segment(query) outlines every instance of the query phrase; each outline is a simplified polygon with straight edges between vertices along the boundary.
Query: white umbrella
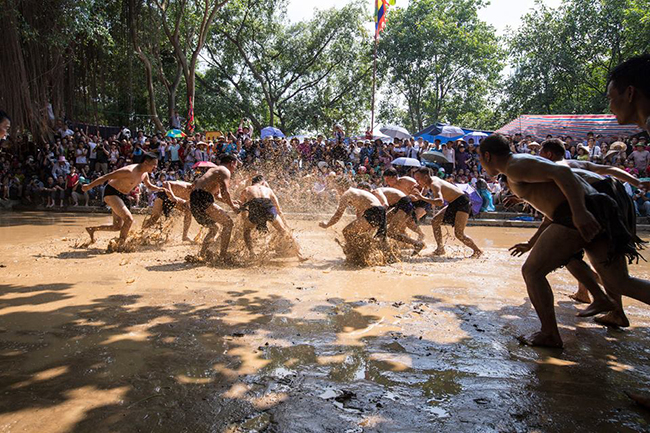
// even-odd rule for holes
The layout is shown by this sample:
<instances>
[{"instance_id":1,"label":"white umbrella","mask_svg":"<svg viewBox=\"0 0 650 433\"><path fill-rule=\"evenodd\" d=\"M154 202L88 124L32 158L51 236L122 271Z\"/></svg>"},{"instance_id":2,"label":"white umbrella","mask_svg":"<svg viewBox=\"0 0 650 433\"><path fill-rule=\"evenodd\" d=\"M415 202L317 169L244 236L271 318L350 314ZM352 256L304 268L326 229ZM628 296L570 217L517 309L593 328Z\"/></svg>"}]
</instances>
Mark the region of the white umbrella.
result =
<instances>
[{"instance_id":1,"label":"white umbrella","mask_svg":"<svg viewBox=\"0 0 650 433\"><path fill-rule=\"evenodd\" d=\"M436 135L447 138L454 138L459 137L465 135L464 131L461 128L449 125L447 125L442 128L440 133Z\"/></svg>"},{"instance_id":2,"label":"white umbrella","mask_svg":"<svg viewBox=\"0 0 650 433\"><path fill-rule=\"evenodd\" d=\"M404 128L399 126L391 125L386 125L379 129L384 134L392 138L406 139L411 137L410 133Z\"/></svg>"},{"instance_id":3,"label":"white umbrella","mask_svg":"<svg viewBox=\"0 0 650 433\"><path fill-rule=\"evenodd\" d=\"M392 165L396 165L410 167L421 167L421 164L419 160L413 158L401 157L396 159L391 162Z\"/></svg>"},{"instance_id":4,"label":"white umbrella","mask_svg":"<svg viewBox=\"0 0 650 433\"><path fill-rule=\"evenodd\" d=\"M469 141L469 139L473 139L475 144L478 144L481 139L488 137L488 134L479 131L475 131L473 132L468 134L463 137L466 141Z\"/></svg>"}]
</instances>

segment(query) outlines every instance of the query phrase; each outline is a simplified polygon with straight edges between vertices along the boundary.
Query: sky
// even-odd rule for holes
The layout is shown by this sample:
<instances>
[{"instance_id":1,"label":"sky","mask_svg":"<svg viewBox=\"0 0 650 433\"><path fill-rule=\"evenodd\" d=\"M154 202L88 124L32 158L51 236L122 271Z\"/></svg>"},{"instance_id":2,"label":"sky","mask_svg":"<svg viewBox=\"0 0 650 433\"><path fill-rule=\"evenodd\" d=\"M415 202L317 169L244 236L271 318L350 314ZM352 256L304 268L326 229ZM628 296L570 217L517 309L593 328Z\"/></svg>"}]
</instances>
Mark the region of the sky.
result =
<instances>
[{"instance_id":1,"label":"sky","mask_svg":"<svg viewBox=\"0 0 650 433\"><path fill-rule=\"evenodd\" d=\"M479 12L479 15L482 19L496 28L499 35L503 35L507 26L514 28L519 27L519 19L529 10L535 6L535 0L492 0L490 5ZM332 7L340 8L350 2L350 0L331 0L324 2L321 0L289 0L287 13L288 17L291 21L298 21L309 18L315 9L324 9ZM556 7L560 5L561 0L542 0L544 4L550 7ZM397 0L396 6L401 7L406 7L410 0ZM374 4L371 0L367 0L369 4L368 9L372 8Z\"/></svg>"}]
</instances>

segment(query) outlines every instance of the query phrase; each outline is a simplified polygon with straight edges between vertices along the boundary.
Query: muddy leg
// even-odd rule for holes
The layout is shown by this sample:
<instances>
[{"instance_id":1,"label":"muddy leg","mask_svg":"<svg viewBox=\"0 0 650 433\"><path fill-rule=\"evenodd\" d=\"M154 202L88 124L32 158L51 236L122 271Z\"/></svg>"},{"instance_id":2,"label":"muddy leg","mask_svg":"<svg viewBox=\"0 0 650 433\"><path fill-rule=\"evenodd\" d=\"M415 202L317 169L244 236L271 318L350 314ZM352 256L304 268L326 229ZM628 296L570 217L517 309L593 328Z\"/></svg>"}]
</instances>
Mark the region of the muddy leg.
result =
<instances>
[{"instance_id":1,"label":"muddy leg","mask_svg":"<svg viewBox=\"0 0 650 433\"><path fill-rule=\"evenodd\" d=\"M445 206L438 214L436 214L432 220L432 227L433 233L437 246L437 247L433 254L436 255L444 255L445 251L441 228L446 208Z\"/></svg>"},{"instance_id":2,"label":"muddy leg","mask_svg":"<svg viewBox=\"0 0 650 433\"><path fill-rule=\"evenodd\" d=\"M582 260L574 259L569 262L566 267L569 272L577 279L581 286L585 287L593 297L594 301L583 311L577 314L581 317L588 317L613 310L615 306L614 302L603 292L598 283L598 279L597 275L587 263ZM587 294L587 299L589 299Z\"/></svg>"},{"instance_id":3,"label":"muddy leg","mask_svg":"<svg viewBox=\"0 0 650 433\"><path fill-rule=\"evenodd\" d=\"M456 214L454 232L457 239L467 246L473 250L472 258L478 258L484 253L480 249L470 237L465 234L465 229L469 218L469 214L464 212L459 212Z\"/></svg>"},{"instance_id":4,"label":"muddy leg","mask_svg":"<svg viewBox=\"0 0 650 433\"><path fill-rule=\"evenodd\" d=\"M215 204L214 203L211 207L206 210L206 213L216 222L222 226L221 240L220 249L220 257L225 260L234 224L232 219L228 215L225 211Z\"/></svg>"},{"instance_id":5,"label":"muddy leg","mask_svg":"<svg viewBox=\"0 0 650 433\"><path fill-rule=\"evenodd\" d=\"M183 229L182 240L191 242L192 241L188 236L189 229L191 225L192 219L192 217L190 209L188 205L183 205L181 208L183 212L184 217L183 222Z\"/></svg>"},{"instance_id":6,"label":"muddy leg","mask_svg":"<svg viewBox=\"0 0 650 433\"><path fill-rule=\"evenodd\" d=\"M577 230L573 230L556 224L551 224L539 238L522 268L522 272L530 299L537 313L541 323L541 331L530 336L520 339L524 343L536 346L562 347L562 341L558 331L554 307L554 300L552 291L546 277L551 272L570 260L572 256L584 246L584 242Z\"/></svg>"}]
</instances>

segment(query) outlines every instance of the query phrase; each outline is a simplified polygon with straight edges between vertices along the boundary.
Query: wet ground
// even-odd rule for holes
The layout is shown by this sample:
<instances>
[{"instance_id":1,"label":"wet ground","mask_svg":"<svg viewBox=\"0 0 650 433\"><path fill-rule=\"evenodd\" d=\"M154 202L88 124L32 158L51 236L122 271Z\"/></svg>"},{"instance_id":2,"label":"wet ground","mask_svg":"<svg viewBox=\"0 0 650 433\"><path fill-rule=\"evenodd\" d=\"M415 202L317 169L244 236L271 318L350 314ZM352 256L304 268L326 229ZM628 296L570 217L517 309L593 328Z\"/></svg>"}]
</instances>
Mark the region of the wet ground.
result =
<instances>
[{"instance_id":1,"label":"wet ground","mask_svg":"<svg viewBox=\"0 0 650 433\"><path fill-rule=\"evenodd\" d=\"M510 258L506 248L531 236L533 230L472 227L469 232L487 252L479 261L461 258L471 253L452 241L446 258L431 258L431 246L419 257L388 266L363 269L348 268L335 241L336 231L319 229L313 221L294 222L298 239L311 260L303 264L288 259L246 269L217 269L186 263L183 258L198 248L175 240L163 247L132 253L106 253L108 233L98 233L99 243L87 249L75 248L86 224L108 221L107 215L0 214L0 432L450 432L551 432L650 431L650 413L636 406L622 393L626 390L650 391L650 307L626 299L626 308L633 327L615 331L574 316L580 307L568 298L576 286L564 269L551 276L565 349L561 351L521 347L514 337L538 329L539 323L526 295L519 269L523 260ZM645 263L631 267L634 275L650 279L650 266Z\"/></svg>"}]
</instances>

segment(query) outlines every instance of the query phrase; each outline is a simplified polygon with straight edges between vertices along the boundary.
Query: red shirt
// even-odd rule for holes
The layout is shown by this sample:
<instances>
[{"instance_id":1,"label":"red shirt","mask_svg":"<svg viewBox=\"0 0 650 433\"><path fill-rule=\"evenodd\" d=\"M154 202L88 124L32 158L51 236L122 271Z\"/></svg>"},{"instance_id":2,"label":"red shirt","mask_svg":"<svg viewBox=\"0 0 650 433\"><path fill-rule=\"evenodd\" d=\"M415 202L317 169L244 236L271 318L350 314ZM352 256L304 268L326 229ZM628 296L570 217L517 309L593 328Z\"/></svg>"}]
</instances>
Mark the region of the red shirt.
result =
<instances>
[{"instance_id":1,"label":"red shirt","mask_svg":"<svg viewBox=\"0 0 650 433\"><path fill-rule=\"evenodd\" d=\"M76 172L75 174L71 174L67 175L67 180L66 182L67 188L71 188L76 184L79 179L79 176Z\"/></svg>"}]
</instances>

